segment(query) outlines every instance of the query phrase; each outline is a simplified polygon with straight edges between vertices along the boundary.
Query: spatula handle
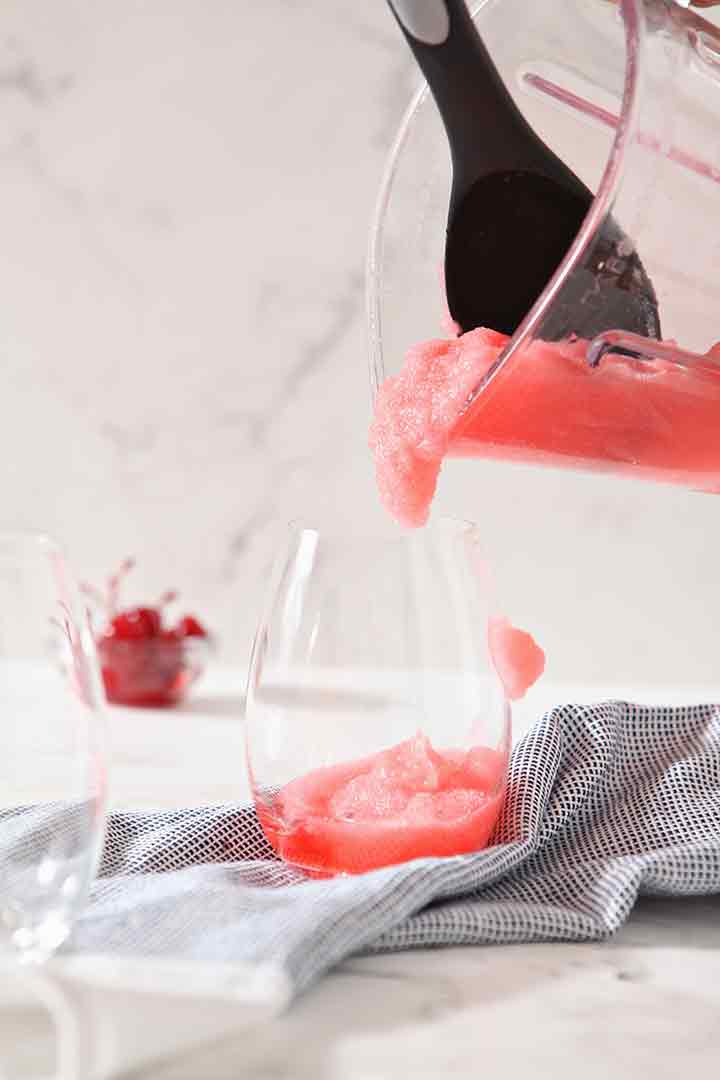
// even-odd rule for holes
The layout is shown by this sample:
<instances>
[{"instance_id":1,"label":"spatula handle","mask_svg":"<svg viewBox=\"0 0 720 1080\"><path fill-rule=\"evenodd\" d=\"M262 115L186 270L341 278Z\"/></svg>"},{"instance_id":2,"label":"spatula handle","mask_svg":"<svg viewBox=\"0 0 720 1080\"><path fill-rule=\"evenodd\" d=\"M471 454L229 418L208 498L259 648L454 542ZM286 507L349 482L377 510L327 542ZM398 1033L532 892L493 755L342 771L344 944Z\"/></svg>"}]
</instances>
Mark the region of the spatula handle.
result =
<instances>
[{"instance_id":1,"label":"spatula handle","mask_svg":"<svg viewBox=\"0 0 720 1080\"><path fill-rule=\"evenodd\" d=\"M508 91L479 35L464 0L388 0L389 5L426 79L440 111L452 150L454 170L459 170L476 173L478 165L496 140L503 141L503 157L507 157L507 137L514 124L526 132L528 127Z\"/></svg>"},{"instance_id":2,"label":"spatula handle","mask_svg":"<svg viewBox=\"0 0 720 1080\"><path fill-rule=\"evenodd\" d=\"M404 33L418 42L429 45L439 45L446 41L450 31L450 18L447 4L442 0L390 0L390 4Z\"/></svg>"}]
</instances>

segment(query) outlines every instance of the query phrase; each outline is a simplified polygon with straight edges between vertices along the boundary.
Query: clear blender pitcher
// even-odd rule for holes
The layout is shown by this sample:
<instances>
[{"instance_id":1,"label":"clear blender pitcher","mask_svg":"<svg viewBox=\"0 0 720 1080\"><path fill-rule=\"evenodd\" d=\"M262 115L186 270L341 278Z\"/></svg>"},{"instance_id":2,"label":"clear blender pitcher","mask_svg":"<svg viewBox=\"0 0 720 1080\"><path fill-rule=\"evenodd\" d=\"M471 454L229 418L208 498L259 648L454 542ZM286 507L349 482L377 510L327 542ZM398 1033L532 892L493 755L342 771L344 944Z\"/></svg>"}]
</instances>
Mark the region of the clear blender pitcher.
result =
<instances>
[{"instance_id":1,"label":"clear blender pitcher","mask_svg":"<svg viewBox=\"0 0 720 1080\"><path fill-rule=\"evenodd\" d=\"M527 5L518 0L488 0L475 14L484 38L518 104L536 130L598 195L571 250L511 341L473 389L467 414L453 439L451 453L502 456L649 473L655 479L677 481L710 491L720 490L720 440L714 434L720 407L720 361L704 355L720 338L720 239L712 226L720 192L720 36L710 24L667 1L623 2L618 9L599 0ZM448 174L436 167L448 154L434 144L438 134L433 104L421 94L405 122L384 185L371 260L371 317L374 329L374 378L381 379L387 347L385 307L399 288L427 300L427 311L438 310L439 285L429 268L441 264L443 235L436 219L447 204ZM609 321L606 334L585 338L582 305L569 302L568 278L583 267L589 294L601 280L605 293L626 288L636 249L658 293L664 343L623 333ZM557 336L558 321L574 344L560 358L537 343ZM421 331L418 321L392 349L398 357ZM602 228L611 216L622 228L610 246ZM478 268L478 290L493 267ZM417 155L436 165L429 175ZM417 218L409 234L403 214ZM437 329L427 326L427 336L437 336ZM600 377L589 369L603 367Z\"/></svg>"},{"instance_id":2,"label":"clear blender pitcher","mask_svg":"<svg viewBox=\"0 0 720 1080\"><path fill-rule=\"evenodd\" d=\"M440 500L480 521L509 606L547 644L549 677L578 688L646 698L694 688L704 697L720 682L716 622L720 591L717 557L719 503L695 491L720 491L720 362L711 351L720 338L720 234L715 225L720 207L720 35L712 23L668 0L567 0L485 0L473 13L485 42L514 100L535 130L597 195L569 253L517 331L474 385L451 440L449 456L473 458L446 470ZM434 103L422 88L401 125L382 183L368 257L368 303L373 387L398 369L411 343L441 336L444 300L440 276L451 175L447 143ZM633 248L598 251L603 222L611 215L634 245L658 295L663 343L624 333L610 323L602 335L584 337L581 310L560 347L567 362L557 367L557 343L548 351L546 329L563 307L568 276L579 266L623 288ZM571 465L572 471L528 469L527 464ZM627 476L679 485L626 483Z\"/></svg>"}]
</instances>

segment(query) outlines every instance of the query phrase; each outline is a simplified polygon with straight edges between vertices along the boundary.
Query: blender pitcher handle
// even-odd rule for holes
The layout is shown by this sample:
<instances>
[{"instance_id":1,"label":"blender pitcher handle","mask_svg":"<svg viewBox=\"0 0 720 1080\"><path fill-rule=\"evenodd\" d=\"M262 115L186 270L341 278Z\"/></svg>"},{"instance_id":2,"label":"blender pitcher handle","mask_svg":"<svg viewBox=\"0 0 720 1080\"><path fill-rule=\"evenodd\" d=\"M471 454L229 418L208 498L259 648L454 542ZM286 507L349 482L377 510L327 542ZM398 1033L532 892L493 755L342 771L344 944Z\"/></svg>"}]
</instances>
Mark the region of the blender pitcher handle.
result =
<instances>
[{"instance_id":1,"label":"blender pitcher handle","mask_svg":"<svg viewBox=\"0 0 720 1080\"><path fill-rule=\"evenodd\" d=\"M711 369L717 374L718 361L714 359L712 349L709 354L699 354L684 350L670 342L663 342L620 330L610 330L597 335L588 345L585 356L590 367L596 368L605 356L613 353L651 362L656 359L680 365L678 366Z\"/></svg>"}]
</instances>

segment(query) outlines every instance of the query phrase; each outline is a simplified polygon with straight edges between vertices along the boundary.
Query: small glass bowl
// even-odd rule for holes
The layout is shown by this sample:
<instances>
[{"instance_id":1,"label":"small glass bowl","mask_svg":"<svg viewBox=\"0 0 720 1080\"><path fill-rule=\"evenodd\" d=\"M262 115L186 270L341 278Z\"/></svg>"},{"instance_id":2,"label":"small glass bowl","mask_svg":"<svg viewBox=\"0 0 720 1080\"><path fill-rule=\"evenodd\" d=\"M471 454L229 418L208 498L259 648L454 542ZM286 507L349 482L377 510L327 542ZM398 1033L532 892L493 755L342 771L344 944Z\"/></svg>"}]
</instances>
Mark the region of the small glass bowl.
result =
<instances>
[{"instance_id":1,"label":"small glass bowl","mask_svg":"<svg viewBox=\"0 0 720 1080\"><path fill-rule=\"evenodd\" d=\"M185 698L190 688L204 672L212 646L207 637L180 637L172 632L167 632L155 637L130 640L101 635L97 640L97 648L107 700L114 704L139 707L164 707L176 705Z\"/></svg>"}]
</instances>

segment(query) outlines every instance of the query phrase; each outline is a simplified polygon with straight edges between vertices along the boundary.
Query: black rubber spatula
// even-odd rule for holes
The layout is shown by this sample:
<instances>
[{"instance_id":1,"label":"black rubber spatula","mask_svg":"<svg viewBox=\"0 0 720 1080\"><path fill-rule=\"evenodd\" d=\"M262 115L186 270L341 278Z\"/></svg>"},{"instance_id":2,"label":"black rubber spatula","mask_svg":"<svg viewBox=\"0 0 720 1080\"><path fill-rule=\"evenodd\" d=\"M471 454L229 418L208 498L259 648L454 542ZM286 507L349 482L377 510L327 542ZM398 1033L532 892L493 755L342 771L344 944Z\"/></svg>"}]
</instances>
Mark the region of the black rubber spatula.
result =
<instances>
[{"instance_id":1,"label":"black rubber spatula","mask_svg":"<svg viewBox=\"0 0 720 1080\"><path fill-rule=\"evenodd\" d=\"M445 283L450 313L463 331L485 326L510 334L515 331L565 256L594 198L591 192L533 131L516 106L497 71L462 0L388 0L425 77L442 116L451 151L453 171L445 256ZM656 295L630 239L609 219L593 249L591 262L574 272L541 328L544 339L559 339L574 333L587 338L607 329L621 329L654 338L661 337Z\"/></svg>"}]
</instances>

